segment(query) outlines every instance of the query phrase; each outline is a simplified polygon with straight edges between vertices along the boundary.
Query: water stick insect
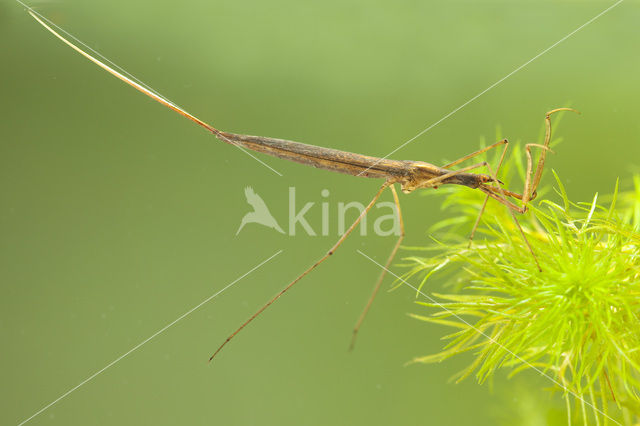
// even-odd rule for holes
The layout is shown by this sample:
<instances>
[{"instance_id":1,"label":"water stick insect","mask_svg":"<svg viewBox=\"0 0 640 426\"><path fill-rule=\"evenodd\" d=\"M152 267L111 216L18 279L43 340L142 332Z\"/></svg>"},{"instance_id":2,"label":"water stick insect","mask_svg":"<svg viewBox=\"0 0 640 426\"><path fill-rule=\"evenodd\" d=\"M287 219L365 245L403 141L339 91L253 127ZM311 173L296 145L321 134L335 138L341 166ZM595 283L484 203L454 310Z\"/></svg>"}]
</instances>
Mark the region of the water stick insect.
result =
<instances>
[{"instance_id":1,"label":"water stick insect","mask_svg":"<svg viewBox=\"0 0 640 426\"><path fill-rule=\"evenodd\" d=\"M534 260L540 269L537 258L515 216L515 212L522 214L526 212L528 203L536 197L536 190L540 181L551 137L551 114L574 109L558 108L548 112L545 117L545 136L543 144L526 144L527 165L524 189L521 194L504 189L497 176L507 151L508 141L504 139L443 166L437 166L423 161L394 160L369 156L286 140L267 137L236 134L220 130L206 123L150 89L143 86L81 49L44 22L44 18L29 9L32 17L67 45L106 71L153 99L208 130L221 141L243 148L322 169L356 176L385 180L382 185L362 212L326 254L309 267L257 311L224 341L209 359L212 360L228 342L279 298L334 253L376 203L385 189L390 188L396 207L401 231L369 298L353 330L351 342L352 348L359 329L379 290L388 268L399 248L404 236L404 225L395 184L399 184L402 191L407 194L419 189L437 188L442 185L457 185L479 190L486 194L471 234L472 239L490 197L507 207ZM495 172L486 160L454 170L451 168L501 145L503 150ZM534 172L532 147L538 147L541 151ZM487 169L487 174L471 173L483 167ZM518 206L513 200L519 200Z\"/></svg>"}]
</instances>

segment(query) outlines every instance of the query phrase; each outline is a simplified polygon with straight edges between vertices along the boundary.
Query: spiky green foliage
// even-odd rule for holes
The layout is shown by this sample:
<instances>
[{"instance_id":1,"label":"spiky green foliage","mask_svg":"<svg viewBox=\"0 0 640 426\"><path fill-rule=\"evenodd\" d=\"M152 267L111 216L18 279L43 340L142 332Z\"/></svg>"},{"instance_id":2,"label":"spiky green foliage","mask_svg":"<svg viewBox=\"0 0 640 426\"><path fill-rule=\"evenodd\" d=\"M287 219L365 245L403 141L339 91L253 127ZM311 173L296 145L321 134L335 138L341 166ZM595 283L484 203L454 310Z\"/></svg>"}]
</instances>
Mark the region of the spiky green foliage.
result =
<instances>
[{"instance_id":1,"label":"spiky green foliage","mask_svg":"<svg viewBox=\"0 0 640 426\"><path fill-rule=\"evenodd\" d=\"M421 276L420 290L424 293L429 280L441 275L454 286L448 294L432 293L430 302L416 301L427 310L411 315L417 319L454 328L455 332L443 337L449 342L440 353L414 358L416 363L434 363L465 352L474 353L475 360L456 377L461 380L472 374L482 383L500 369L508 369L511 375L527 370L536 370L551 379L550 384L566 398L569 422L634 424L640 414L640 220L640 177L636 178L634 190L618 193L617 185L607 207L599 204L597 194L590 203L571 203L560 180L556 175L556 202L546 199L536 202L520 220L542 269L540 272L512 219L503 206L490 202L481 227L482 234L470 248L466 237L484 198L472 192L452 191L447 194L445 204L451 218L434 226L434 232L445 233L434 246L409 248L421 252L404 260L410 269L403 278L409 281ZM524 175L518 150L506 166L507 176Z\"/></svg>"},{"instance_id":2,"label":"spiky green foliage","mask_svg":"<svg viewBox=\"0 0 640 426\"><path fill-rule=\"evenodd\" d=\"M633 175L633 185L632 189L623 192L619 194L618 199L619 210L622 217L622 221L631 225L636 231L640 232L640 175Z\"/></svg>"}]
</instances>

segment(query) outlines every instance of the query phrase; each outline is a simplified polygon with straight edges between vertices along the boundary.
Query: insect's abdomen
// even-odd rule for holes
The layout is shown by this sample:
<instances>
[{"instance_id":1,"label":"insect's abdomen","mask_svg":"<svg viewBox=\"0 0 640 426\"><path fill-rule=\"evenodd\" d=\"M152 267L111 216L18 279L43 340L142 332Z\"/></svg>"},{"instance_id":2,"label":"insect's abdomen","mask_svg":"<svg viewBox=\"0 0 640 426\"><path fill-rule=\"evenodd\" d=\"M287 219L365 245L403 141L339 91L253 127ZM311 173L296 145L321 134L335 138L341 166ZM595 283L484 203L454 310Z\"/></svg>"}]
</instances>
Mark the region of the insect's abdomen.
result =
<instances>
[{"instance_id":1,"label":"insect's abdomen","mask_svg":"<svg viewBox=\"0 0 640 426\"><path fill-rule=\"evenodd\" d=\"M339 150L315 146L287 140L258 136L242 135L223 132L216 137L225 142L288 160L322 169L363 177L377 178L403 177L407 172L407 162L394 160L382 159Z\"/></svg>"}]
</instances>

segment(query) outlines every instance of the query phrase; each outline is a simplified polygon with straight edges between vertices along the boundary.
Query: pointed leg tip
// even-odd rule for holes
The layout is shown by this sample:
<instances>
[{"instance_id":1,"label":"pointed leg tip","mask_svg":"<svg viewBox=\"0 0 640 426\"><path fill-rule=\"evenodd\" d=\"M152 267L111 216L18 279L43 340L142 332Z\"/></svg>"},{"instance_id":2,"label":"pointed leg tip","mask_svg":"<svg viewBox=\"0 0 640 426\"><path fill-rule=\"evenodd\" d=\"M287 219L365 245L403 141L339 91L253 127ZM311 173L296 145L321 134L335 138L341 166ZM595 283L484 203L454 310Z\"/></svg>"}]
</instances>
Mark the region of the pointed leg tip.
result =
<instances>
[{"instance_id":1,"label":"pointed leg tip","mask_svg":"<svg viewBox=\"0 0 640 426\"><path fill-rule=\"evenodd\" d=\"M352 353L355 347L355 346L357 334L358 330L354 330L352 334L352 338L350 344L348 348L348 352Z\"/></svg>"}]
</instances>

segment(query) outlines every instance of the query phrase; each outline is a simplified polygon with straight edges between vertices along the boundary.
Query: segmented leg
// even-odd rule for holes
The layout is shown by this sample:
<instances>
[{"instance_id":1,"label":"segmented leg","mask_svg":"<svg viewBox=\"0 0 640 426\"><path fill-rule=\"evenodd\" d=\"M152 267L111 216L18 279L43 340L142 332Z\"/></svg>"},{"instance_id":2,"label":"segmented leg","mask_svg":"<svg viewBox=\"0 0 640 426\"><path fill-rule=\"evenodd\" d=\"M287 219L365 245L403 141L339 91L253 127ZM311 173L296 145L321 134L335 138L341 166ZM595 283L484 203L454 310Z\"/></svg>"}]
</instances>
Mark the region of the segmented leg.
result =
<instances>
[{"instance_id":1,"label":"segmented leg","mask_svg":"<svg viewBox=\"0 0 640 426\"><path fill-rule=\"evenodd\" d=\"M449 178L457 175L463 173L482 167L488 167L488 162L484 161L459 169L460 170L451 171L442 175L432 178L420 183L419 188L432 188L438 186L440 183Z\"/></svg>"},{"instance_id":2,"label":"segmented leg","mask_svg":"<svg viewBox=\"0 0 640 426\"><path fill-rule=\"evenodd\" d=\"M546 113L545 118L545 139L543 144L545 148L541 153L540 157L538 161L533 179L533 184L532 186L533 190L531 199L533 199L533 195L541 179L542 173L544 167L546 156L549 146L551 139L552 132L551 125L551 115L557 112L564 111L570 111L575 113L580 114L580 112L574 109L570 108L558 108L550 111Z\"/></svg>"},{"instance_id":3,"label":"segmented leg","mask_svg":"<svg viewBox=\"0 0 640 426\"><path fill-rule=\"evenodd\" d=\"M486 208L487 203L490 197L489 195L486 195L479 213L475 222L472 229L469 239L469 247L471 246L475 233ZM502 142L504 142L504 147L502 152L500 158L498 165L496 169L496 174L492 177L496 179L505 158L508 147L508 142L505 138ZM497 144L492 145L496 146Z\"/></svg>"},{"instance_id":4,"label":"segmented leg","mask_svg":"<svg viewBox=\"0 0 640 426\"><path fill-rule=\"evenodd\" d=\"M385 264L385 266L377 280L371 295L366 305L354 327L349 350L353 350L359 330L378 293L387 270L388 269L400 246L405 234L404 225L398 198L395 188L391 186L398 214L401 229L401 233ZM491 145L461 158L442 167L447 169L452 167L501 145L505 145L504 146L496 172L492 177L497 181L497 175L503 163L506 154L508 143L508 139L504 139ZM491 170L489 166L486 162L482 162L452 172L426 182L424 183L430 186L457 174L481 167L486 166ZM482 208L472 232L470 239L472 239L488 200L490 196L486 195ZM506 195L521 197L519 194L512 193L509 191L505 191L505 202L506 200ZM518 208L514 204L513 208Z\"/></svg>"},{"instance_id":5,"label":"segmented leg","mask_svg":"<svg viewBox=\"0 0 640 426\"><path fill-rule=\"evenodd\" d=\"M390 188L392 192L397 211L400 228L400 235L389 256L374 286L372 293L354 327L349 350L353 350L358 332L366 316L372 305L375 298L379 291L387 270L390 266L400 246L405 234L404 224L398 197L395 187L391 184Z\"/></svg>"},{"instance_id":6,"label":"segmented leg","mask_svg":"<svg viewBox=\"0 0 640 426\"><path fill-rule=\"evenodd\" d=\"M537 258L533 249L515 215L514 210L510 208L508 210L513 220L530 252L538 268L539 272L542 272L542 269ZM507 201L506 196L502 187L498 186L497 188L500 193L502 201ZM491 176L496 180L495 174L493 174L489 165L487 165L490 171Z\"/></svg>"},{"instance_id":7,"label":"segmented leg","mask_svg":"<svg viewBox=\"0 0 640 426\"><path fill-rule=\"evenodd\" d=\"M391 181L386 181L377 192L371 201L363 211L347 230L342 235L330 250L321 258L291 282L256 312L225 340L213 354L208 361L210 361L216 356L229 341L233 339L236 335L265 310L305 276L318 266L334 253L355 228L374 205L384 190L394 183Z\"/></svg>"},{"instance_id":8,"label":"segmented leg","mask_svg":"<svg viewBox=\"0 0 640 426\"><path fill-rule=\"evenodd\" d=\"M530 192L530 182L532 166L531 146L536 146L542 148L545 152L549 149L547 145L550 139L550 135L547 131L547 137L545 137L545 145L531 144L526 145L527 158L528 160L524 195L518 194L505 190L499 185L495 187L487 186L480 187L481 190L487 194L471 232L469 246L474 238L475 233L485 209L489 197L493 198L508 207L510 214L531 254L539 270L542 271L538 260L525 234L514 213L514 211L521 213L526 212L526 204L532 197L533 192ZM508 146L508 141L505 139L447 165L449 167L460 163L477 155L503 144L504 146L495 174L487 161L472 165L456 171L451 172L425 182L423 186L433 186L443 180L453 175L484 166L489 170L489 174L495 182L498 182L497 173L500 169L504 160ZM507 199L507 195L523 200L523 206L519 207Z\"/></svg>"},{"instance_id":9,"label":"segmented leg","mask_svg":"<svg viewBox=\"0 0 640 426\"><path fill-rule=\"evenodd\" d=\"M469 159L488 151L500 145L508 145L508 139L504 139L497 142L487 147L481 149L465 156L453 162L443 166L443 168L448 169Z\"/></svg>"}]
</instances>

